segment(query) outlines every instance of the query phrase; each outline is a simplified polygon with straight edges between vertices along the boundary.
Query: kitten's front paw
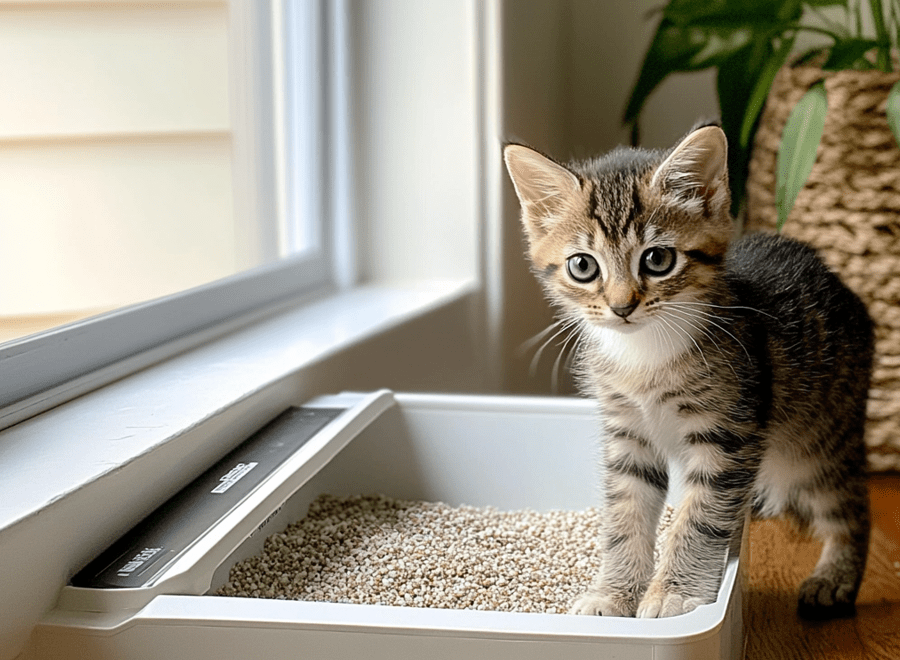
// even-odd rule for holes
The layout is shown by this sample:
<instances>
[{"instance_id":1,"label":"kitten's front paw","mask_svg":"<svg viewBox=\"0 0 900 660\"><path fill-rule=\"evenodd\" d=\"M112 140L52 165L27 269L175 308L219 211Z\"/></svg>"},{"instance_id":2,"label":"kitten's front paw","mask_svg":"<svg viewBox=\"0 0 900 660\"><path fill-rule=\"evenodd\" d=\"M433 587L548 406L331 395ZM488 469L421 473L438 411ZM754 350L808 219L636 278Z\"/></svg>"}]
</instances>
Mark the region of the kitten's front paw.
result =
<instances>
[{"instance_id":1,"label":"kitten's front paw","mask_svg":"<svg viewBox=\"0 0 900 660\"><path fill-rule=\"evenodd\" d=\"M576 598L569 610L570 614L601 616L613 616L634 617L636 606L634 598L625 595L617 596L590 590Z\"/></svg>"},{"instance_id":2,"label":"kitten's front paw","mask_svg":"<svg viewBox=\"0 0 900 660\"><path fill-rule=\"evenodd\" d=\"M658 583L652 583L642 599L637 609L637 618L663 618L688 613L704 603L702 599L695 597L686 597L678 593L666 590Z\"/></svg>"}]
</instances>

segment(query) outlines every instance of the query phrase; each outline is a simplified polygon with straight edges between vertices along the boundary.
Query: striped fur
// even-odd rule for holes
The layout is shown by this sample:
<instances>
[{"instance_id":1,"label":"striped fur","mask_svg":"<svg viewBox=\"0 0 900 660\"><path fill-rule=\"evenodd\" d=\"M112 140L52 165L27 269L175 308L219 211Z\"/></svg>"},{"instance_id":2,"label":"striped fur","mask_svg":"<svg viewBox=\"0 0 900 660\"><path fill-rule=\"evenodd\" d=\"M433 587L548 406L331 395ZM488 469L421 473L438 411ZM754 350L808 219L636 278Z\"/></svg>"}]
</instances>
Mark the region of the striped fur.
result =
<instances>
[{"instance_id":1,"label":"striped fur","mask_svg":"<svg viewBox=\"0 0 900 660\"><path fill-rule=\"evenodd\" d=\"M816 571L800 586L799 612L808 617L828 617L851 613L865 566L869 529L862 434L873 347L872 326L863 304L828 271L810 248L782 237L755 235L732 242L724 133L713 125L692 130L670 153L622 148L596 160L563 166L524 146L508 145L503 153L520 202L533 270L564 321L574 324L579 335L574 369L584 392L598 400L602 418L604 485L607 514L601 536L602 572L572 608L575 613L651 617L678 615L716 599L728 546L741 532L747 511L764 516L790 515L825 542ZM655 532L669 484L669 466L678 464L684 477L684 493L657 566L653 561Z\"/></svg>"}]
</instances>

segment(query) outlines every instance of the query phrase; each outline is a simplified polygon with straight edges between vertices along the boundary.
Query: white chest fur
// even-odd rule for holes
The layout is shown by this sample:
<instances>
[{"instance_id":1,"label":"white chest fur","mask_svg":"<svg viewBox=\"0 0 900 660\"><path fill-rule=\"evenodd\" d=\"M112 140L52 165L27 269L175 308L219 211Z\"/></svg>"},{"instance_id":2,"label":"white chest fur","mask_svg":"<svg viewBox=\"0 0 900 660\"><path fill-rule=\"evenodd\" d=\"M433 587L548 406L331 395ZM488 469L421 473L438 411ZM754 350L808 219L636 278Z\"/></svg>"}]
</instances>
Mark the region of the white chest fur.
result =
<instances>
[{"instance_id":1,"label":"white chest fur","mask_svg":"<svg viewBox=\"0 0 900 660\"><path fill-rule=\"evenodd\" d=\"M646 377L647 373L664 368L675 359L695 345L689 329L674 325L671 321L665 321L651 318L633 328L627 326L611 327L592 327L591 333L596 342L598 350L616 365L623 372L633 372L640 377Z\"/></svg>"},{"instance_id":2,"label":"white chest fur","mask_svg":"<svg viewBox=\"0 0 900 660\"><path fill-rule=\"evenodd\" d=\"M683 389L684 385L679 371L672 363L696 345L686 328L675 330L651 318L649 321L627 331L611 328L596 327L593 332L597 350L614 369L602 377L608 385L614 381L613 389L628 398L635 406L629 413L621 412L631 419L623 420L652 443L664 455L676 461L683 448L682 439L689 433L705 430L709 424L705 415L684 416L679 414L677 401L673 400L660 403L661 396L667 391Z\"/></svg>"}]
</instances>

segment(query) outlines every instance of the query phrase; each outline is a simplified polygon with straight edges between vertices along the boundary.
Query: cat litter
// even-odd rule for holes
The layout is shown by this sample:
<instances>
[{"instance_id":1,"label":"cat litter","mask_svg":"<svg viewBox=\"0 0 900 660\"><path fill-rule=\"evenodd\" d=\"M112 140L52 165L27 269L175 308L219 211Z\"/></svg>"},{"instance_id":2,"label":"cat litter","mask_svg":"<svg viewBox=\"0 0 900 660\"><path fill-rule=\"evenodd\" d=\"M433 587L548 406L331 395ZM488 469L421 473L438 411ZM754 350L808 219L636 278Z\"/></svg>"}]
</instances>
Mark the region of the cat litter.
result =
<instances>
[{"instance_id":1,"label":"cat litter","mask_svg":"<svg viewBox=\"0 0 900 660\"><path fill-rule=\"evenodd\" d=\"M232 568L228 582L219 589L216 595L415 607L551 613L565 612L572 600L585 590L599 566L597 538L602 512L595 507L580 511L499 511L490 507L451 506L441 503L397 500L381 496L336 497L324 494L313 502L306 517L267 539L262 553L239 562ZM674 511L668 506L660 523L660 536L664 535Z\"/></svg>"}]
</instances>

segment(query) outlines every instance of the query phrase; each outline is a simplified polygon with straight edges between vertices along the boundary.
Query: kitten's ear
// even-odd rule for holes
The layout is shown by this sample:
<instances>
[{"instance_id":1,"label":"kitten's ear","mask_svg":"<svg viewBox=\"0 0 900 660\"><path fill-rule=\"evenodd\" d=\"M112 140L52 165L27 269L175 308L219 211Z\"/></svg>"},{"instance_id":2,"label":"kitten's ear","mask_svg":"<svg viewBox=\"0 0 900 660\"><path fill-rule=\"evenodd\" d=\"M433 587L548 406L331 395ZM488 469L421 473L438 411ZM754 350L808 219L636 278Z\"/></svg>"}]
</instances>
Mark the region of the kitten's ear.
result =
<instances>
[{"instance_id":1,"label":"kitten's ear","mask_svg":"<svg viewBox=\"0 0 900 660\"><path fill-rule=\"evenodd\" d=\"M722 211L730 203L729 196L727 166L727 140L723 131L717 126L705 126L694 131L682 140L655 172L651 181L652 186L661 188L663 192L673 195L680 201L689 203L693 200L704 199L713 206L715 211Z\"/></svg>"},{"instance_id":2,"label":"kitten's ear","mask_svg":"<svg viewBox=\"0 0 900 660\"><path fill-rule=\"evenodd\" d=\"M504 159L522 208L522 220L531 240L537 238L545 233L552 222L559 219L572 198L580 189L580 182L572 172L532 149L521 145L511 144L504 147Z\"/></svg>"}]
</instances>

